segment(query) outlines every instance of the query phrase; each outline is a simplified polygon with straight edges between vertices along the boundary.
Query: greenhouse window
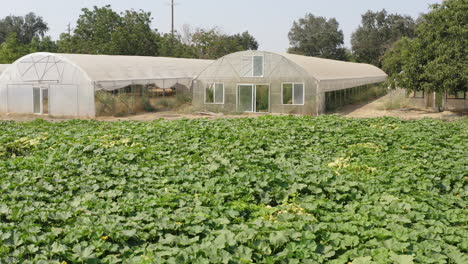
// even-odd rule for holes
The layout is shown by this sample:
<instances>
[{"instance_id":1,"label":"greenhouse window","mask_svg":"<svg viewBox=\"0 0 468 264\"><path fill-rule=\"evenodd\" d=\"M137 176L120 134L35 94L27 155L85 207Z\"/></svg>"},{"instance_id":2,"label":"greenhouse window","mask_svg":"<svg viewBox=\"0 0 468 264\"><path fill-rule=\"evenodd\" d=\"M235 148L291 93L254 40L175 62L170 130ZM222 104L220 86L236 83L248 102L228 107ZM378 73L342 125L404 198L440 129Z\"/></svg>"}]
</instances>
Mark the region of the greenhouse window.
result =
<instances>
[{"instance_id":1,"label":"greenhouse window","mask_svg":"<svg viewBox=\"0 0 468 264\"><path fill-rule=\"evenodd\" d=\"M207 85L205 89L205 104L224 104L224 84L222 83L212 83L214 84Z\"/></svg>"},{"instance_id":2,"label":"greenhouse window","mask_svg":"<svg viewBox=\"0 0 468 264\"><path fill-rule=\"evenodd\" d=\"M257 56L244 56L242 62L242 76L245 77L263 77L264 75L264 56L260 56L256 55Z\"/></svg>"},{"instance_id":3,"label":"greenhouse window","mask_svg":"<svg viewBox=\"0 0 468 264\"><path fill-rule=\"evenodd\" d=\"M282 104L289 105L303 105L304 103L304 84L302 83L283 83L282 86Z\"/></svg>"}]
</instances>

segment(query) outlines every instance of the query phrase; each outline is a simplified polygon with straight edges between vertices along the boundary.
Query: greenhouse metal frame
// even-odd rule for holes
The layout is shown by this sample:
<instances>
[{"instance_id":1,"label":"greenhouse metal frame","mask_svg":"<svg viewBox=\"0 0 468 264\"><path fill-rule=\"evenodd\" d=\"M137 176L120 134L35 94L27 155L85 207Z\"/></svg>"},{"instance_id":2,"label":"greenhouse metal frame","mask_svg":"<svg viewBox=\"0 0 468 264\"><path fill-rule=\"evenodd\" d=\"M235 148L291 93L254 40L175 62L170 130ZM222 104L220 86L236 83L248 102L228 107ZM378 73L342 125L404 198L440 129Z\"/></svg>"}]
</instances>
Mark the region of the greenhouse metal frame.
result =
<instances>
[{"instance_id":1,"label":"greenhouse metal frame","mask_svg":"<svg viewBox=\"0 0 468 264\"><path fill-rule=\"evenodd\" d=\"M224 56L211 64L199 74L194 83L193 90L193 104L196 109L218 112L257 112L317 115L323 113L338 100L342 103L348 102L346 97L367 90L369 85L384 82L388 76L374 65L346 62L298 55L258 51L243 51ZM222 84L223 101L221 102L212 97L213 84ZM257 88L258 85L266 86L261 94L259 99ZM266 110L263 106L259 112L258 104L269 105ZM220 94L221 88L217 87Z\"/></svg>"}]
</instances>

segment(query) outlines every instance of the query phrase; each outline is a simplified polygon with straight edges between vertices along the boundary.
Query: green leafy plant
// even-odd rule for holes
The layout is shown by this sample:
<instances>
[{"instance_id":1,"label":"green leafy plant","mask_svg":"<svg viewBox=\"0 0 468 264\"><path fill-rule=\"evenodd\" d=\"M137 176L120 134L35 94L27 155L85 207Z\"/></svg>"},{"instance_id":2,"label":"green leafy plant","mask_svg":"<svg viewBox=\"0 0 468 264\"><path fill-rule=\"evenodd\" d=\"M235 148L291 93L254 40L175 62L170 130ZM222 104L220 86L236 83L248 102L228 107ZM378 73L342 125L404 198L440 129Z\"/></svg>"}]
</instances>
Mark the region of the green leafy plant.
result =
<instances>
[{"instance_id":1,"label":"green leafy plant","mask_svg":"<svg viewBox=\"0 0 468 264\"><path fill-rule=\"evenodd\" d=\"M332 115L318 117L264 116L257 118L208 119L142 122L105 122L77 120L53 123L40 120L26 123L0 122L0 263L465 263L468 246L466 186L468 146L468 122L467 118L450 122L428 119L408 122L393 118L363 119L348 119Z\"/></svg>"}]
</instances>

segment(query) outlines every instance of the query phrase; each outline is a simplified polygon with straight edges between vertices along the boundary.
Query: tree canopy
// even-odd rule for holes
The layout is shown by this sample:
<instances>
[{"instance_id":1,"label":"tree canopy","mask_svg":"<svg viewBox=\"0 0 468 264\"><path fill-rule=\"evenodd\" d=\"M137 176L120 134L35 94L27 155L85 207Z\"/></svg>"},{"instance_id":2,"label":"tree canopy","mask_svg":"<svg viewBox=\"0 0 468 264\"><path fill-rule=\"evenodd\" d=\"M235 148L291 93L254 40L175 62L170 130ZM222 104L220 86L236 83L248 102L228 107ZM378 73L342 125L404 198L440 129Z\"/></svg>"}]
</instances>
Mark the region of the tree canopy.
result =
<instances>
[{"instance_id":1,"label":"tree canopy","mask_svg":"<svg viewBox=\"0 0 468 264\"><path fill-rule=\"evenodd\" d=\"M411 90L423 90L429 92L436 92L441 93L446 92L453 93L457 91L467 91L468 64L468 55L465 48L468 47L468 3L464 0L446 0L441 5L432 5L432 11L424 15L417 27L416 32L416 36L413 40L405 38L394 44L392 48L385 55L383 62L383 68L390 75L389 79L393 87L399 87Z\"/></svg>"},{"instance_id":2,"label":"tree canopy","mask_svg":"<svg viewBox=\"0 0 468 264\"><path fill-rule=\"evenodd\" d=\"M379 67L381 67L381 61L386 50L391 47L392 44L403 37L414 37L416 24L411 17L398 14L388 14L385 9L377 12L369 11L362 15L361 25L358 28L352 35L351 40L353 55L356 61L359 62L369 63Z\"/></svg>"},{"instance_id":3,"label":"tree canopy","mask_svg":"<svg viewBox=\"0 0 468 264\"><path fill-rule=\"evenodd\" d=\"M86 8L82 9L82 13L79 17L77 21L76 27L71 35L67 33L62 34L58 43L59 52L70 53L104 54L125 55L133 55L152 56L158 54L158 35L151 27L152 18L150 13L142 11L128 10L119 14L108 5L103 7L95 7L91 10Z\"/></svg>"},{"instance_id":4,"label":"tree canopy","mask_svg":"<svg viewBox=\"0 0 468 264\"><path fill-rule=\"evenodd\" d=\"M72 34L63 33L58 42L58 51L66 53L76 53L122 55L157 56L215 59L233 52L250 49L258 49L258 44L254 37L247 32L240 34L231 35L225 34L215 28L211 29L198 29L194 32L188 30L183 38L180 34L162 34L151 28L152 17L150 12L128 10L119 14L111 9L110 5L102 7L95 7L91 10L85 8L77 21L77 25Z\"/></svg>"},{"instance_id":5,"label":"tree canopy","mask_svg":"<svg viewBox=\"0 0 468 264\"><path fill-rule=\"evenodd\" d=\"M8 16L0 20L0 63L11 63L19 58L32 52L48 51L53 52L57 50L55 42L49 37L44 36L48 30L47 23L39 16L31 12L24 16Z\"/></svg>"},{"instance_id":6,"label":"tree canopy","mask_svg":"<svg viewBox=\"0 0 468 264\"><path fill-rule=\"evenodd\" d=\"M305 18L301 18L297 21L294 21L293 25L288 35L291 47L288 50L289 53L333 59L342 60L346 60L346 49L343 47L344 41L343 31L339 29L339 24L335 18L327 19L323 17L317 17L311 14L306 14Z\"/></svg>"},{"instance_id":7,"label":"tree canopy","mask_svg":"<svg viewBox=\"0 0 468 264\"><path fill-rule=\"evenodd\" d=\"M42 18L31 12L24 16L14 16L10 15L0 20L0 43L5 42L11 33L15 33L17 39L19 43L24 44L29 44L35 37L42 38L49 29L47 24Z\"/></svg>"},{"instance_id":8,"label":"tree canopy","mask_svg":"<svg viewBox=\"0 0 468 264\"><path fill-rule=\"evenodd\" d=\"M210 29L197 29L192 35L191 33L190 45L194 50L198 58L205 59L216 59L231 53L246 50L256 50L258 47L258 43L253 36L246 31L241 34L229 35L222 33L218 28L214 28Z\"/></svg>"}]
</instances>

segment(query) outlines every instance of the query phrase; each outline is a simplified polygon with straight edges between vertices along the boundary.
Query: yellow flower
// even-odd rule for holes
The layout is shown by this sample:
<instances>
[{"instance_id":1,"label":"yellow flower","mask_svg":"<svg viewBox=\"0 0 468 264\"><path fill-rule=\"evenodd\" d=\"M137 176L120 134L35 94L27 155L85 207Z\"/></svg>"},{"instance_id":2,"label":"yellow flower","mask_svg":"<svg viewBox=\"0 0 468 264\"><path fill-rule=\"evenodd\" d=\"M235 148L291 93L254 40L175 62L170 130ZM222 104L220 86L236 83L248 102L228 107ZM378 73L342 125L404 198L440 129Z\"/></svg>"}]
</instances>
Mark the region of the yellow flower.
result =
<instances>
[{"instance_id":1,"label":"yellow flower","mask_svg":"<svg viewBox=\"0 0 468 264\"><path fill-rule=\"evenodd\" d=\"M102 236L101 238L102 240L106 240L110 237L106 236Z\"/></svg>"}]
</instances>

